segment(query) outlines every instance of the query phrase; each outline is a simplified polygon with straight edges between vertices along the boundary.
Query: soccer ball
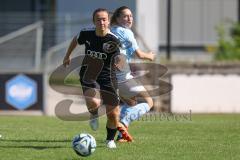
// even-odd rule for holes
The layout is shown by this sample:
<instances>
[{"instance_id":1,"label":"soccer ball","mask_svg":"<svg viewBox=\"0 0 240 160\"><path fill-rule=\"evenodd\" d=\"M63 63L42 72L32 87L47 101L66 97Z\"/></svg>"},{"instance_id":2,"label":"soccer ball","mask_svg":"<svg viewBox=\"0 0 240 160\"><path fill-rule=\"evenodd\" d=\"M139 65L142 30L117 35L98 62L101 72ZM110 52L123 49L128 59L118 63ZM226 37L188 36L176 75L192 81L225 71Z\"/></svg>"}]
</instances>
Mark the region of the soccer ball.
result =
<instances>
[{"instance_id":1,"label":"soccer ball","mask_svg":"<svg viewBox=\"0 0 240 160\"><path fill-rule=\"evenodd\" d=\"M87 133L82 133L77 135L73 138L72 145L73 150L79 155L82 156L86 157L84 156L88 156L90 155L95 151L96 147L96 142L95 138L91 135Z\"/></svg>"}]
</instances>

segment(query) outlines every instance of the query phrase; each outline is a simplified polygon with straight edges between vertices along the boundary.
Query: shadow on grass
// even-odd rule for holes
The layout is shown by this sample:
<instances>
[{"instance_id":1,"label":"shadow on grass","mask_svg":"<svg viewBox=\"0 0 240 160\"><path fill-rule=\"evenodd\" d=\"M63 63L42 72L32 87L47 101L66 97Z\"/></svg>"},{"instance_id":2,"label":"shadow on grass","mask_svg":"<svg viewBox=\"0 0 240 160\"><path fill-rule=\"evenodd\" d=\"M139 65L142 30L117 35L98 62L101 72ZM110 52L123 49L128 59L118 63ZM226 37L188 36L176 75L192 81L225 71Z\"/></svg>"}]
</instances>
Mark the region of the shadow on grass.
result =
<instances>
[{"instance_id":1,"label":"shadow on grass","mask_svg":"<svg viewBox=\"0 0 240 160\"><path fill-rule=\"evenodd\" d=\"M26 145L22 145L18 146L14 145L15 146L11 145L0 145L0 148L19 148L30 149L41 150L48 149L52 149L67 148L71 148L71 146L68 147L64 146L40 146Z\"/></svg>"},{"instance_id":2,"label":"shadow on grass","mask_svg":"<svg viewBox=\"0 0 240 160\"><path fill-rule=\"evenodd\" d=\"M10 142L69 142L73 141L69 139L67 140L68 139L65 140L48 140L34 139L1 139L1 141Z\"/></svg>"},{"instance_id":3,"label":"shadow on grass","mask_svg":"<svg viewBox=\"0 0 240 160\"><path fill-rule=\"evenodd\" d=\"M21 143L24 142L28 143L35 142L42 142L47 144L43 146L44 145L17 145L19 144L13 145L14 144L8 145L9 144L4 145L0 145L0 148L29 148L39 150L50 149L67 148L71 148L71 144L72 140L45 140L23 139L1 139L2 142L17 142ZM101 140L96 140L97 146L97 148L106 148L105 141ZM50 144L56 142L65 142L70 144L68 146L64 145L48 146Z\"/></svg>"},{"instance_id":4,"label":"shadow on grass","mask_svg":"<svg viewBox=\"0 0 240 160\"><path fill-rule=\"evenodd\" d=\"M97 148L106 148L105 140L97 140L96 138Z\"/></svg>"},{"instance_id":5,"label":"shadow on grass","mask_svg":"<svg viewBox=\"0 0 240 160\"><path fill-rule=\"evenodd\" d=\"M1 139L1 142L14 142L12 143L10 144L0 145L0 148L23 148L28 149L26 148L38 150L50 149L67 148L71 148L71 140L48 140L26 139ZM51 143L56 143L59 142L65 142L69 143L69 146L64 145L60 145L50 146L54 144ZM27 144L29 143L33 143L31 142L35 143L33 142L45 143L44 145L32 144ZM26 144L20 145L18 144L20 143L28 143L25 145ZM13 143L15 142L16 144L14 145Z\"/></svg>"}]
</instances>

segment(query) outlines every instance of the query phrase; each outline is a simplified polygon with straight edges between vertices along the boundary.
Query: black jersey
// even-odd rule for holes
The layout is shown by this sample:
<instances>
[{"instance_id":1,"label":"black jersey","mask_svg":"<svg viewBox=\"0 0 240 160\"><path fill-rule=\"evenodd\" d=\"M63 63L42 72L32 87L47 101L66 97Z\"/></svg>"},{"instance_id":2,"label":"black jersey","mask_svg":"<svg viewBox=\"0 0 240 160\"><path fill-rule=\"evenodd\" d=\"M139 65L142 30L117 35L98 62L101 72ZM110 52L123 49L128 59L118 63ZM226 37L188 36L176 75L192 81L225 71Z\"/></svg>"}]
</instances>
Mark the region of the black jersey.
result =
<instances>
[{"instance_id":1,"label":"black jersey","mask_svg":"<svg viewBox=\"0 0 240 160\"><path fill-rule=\"evenodd\" d=\"M112 33L108 33L106 36L102 37L96 35L95 30L96 29L92 29L86 30L86 29L81 31L77 39L79 45L84 44L85 46L85 55L80 72L80 77L87 81L89 83L90 83L97 80L104 81L110 81L116 77L115 69L114 64L114 58L115 56L120 54L119 45L120 43L118 39Z\"/></svg>"}]
</instances>

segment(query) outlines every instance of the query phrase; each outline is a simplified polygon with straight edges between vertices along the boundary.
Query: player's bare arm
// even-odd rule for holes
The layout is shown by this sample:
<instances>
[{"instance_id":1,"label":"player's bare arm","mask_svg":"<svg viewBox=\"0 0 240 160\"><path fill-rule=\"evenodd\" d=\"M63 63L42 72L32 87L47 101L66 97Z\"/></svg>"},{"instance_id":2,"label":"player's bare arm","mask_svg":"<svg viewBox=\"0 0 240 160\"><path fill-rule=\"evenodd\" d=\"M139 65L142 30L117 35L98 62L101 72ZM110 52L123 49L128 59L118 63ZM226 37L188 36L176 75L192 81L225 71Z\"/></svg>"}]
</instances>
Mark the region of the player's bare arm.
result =
<instances>
[{"instance_id":1,"label":"player's bare arm","mask_svg":"<svg viewBox=\"0 0 240 160\"><path fill-rule=\"evenodd\" d=\"M157 55L152 52L151 51L147 53L142 51L139 49L137 49L135 53L136 53L137 57L141 59L146 59L152 61L155 59L156 56Z\"/></svg>"},{"instance_id":2,"label":"player's bare arm","mask_svg":"<svg viewBox=\"0 0 240 160\"><path fill-rule=\"evenodd\" d=\"M75 36L72 40L67 50L67 51L63 60L63 64L65 68L66 67L70 64L71 60L70 61L70 56L73 50L76 48L77 44L77 37Z\"/></svg>"}]
</instances>

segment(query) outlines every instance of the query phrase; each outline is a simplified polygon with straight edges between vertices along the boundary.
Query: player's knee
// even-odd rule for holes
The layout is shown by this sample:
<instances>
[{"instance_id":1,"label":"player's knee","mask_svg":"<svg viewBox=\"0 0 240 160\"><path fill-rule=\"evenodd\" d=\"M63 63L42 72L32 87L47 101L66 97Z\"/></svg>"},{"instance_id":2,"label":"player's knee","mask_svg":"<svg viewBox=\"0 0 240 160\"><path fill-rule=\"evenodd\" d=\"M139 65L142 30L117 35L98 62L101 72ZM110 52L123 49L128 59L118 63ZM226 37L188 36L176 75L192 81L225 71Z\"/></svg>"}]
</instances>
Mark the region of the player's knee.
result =
<instances>
[{"instance_id":1,"label":"player's knee","mask_svg":"<svg viewBox=\"0 0 240 160\"><path fill-rule=\"evenodd\" d=\"M96 108L100 106L101 100L96 98L88 98L87 97L86 102L87 105L93 107L91 108Z\"/></svg>"},{"instance_id":2,"label":"player's knee","mask_svg":"<svg viewBox=\"0 0 240 160\"><path fill-rule=\"evenodd\" d=\"M127 100L126 103L130 106L135 106L137 103L138 102L134 99L129 99L131 100Z\"/></svg>"},{"instance_id":3,"label":"player's knee","mask_svg":"<svg viewBox=\"0 0 240 160\"><path fill-rule=\"evenodd\" d=\"M150 110L153 106L153 100L147 92L141 92L141 94L140 92L138 96L142 97L146 102L147 104L148 102L148 104L150 108Z\"/></svg>"},{"instance_id":4,"label":"player's knee","mask_svg":"<svg viewBox=\"0 0 240 160\"><path fill-rule=\"evenodd\" d=\"M137 100L136 97L131 97L133 98L125 99L127 98L122 98L122 101L128 105L131 106L135 106L137 104Z\"/></svg>"},{"instance_id":5,"label":"player's knee","mask_svg":"<svg viewBox=\"0 0 240 160\"><path fill-rule=\"evenodd\" d=\"M147 102L150 108L150 110L153 106L153 99L152 98L148 98Z\"/></svg>"},{"instance_id":6,"label":"player's knee","mask_svg":"<svg viewBox=\"0 0 240 160\"><path fill-rule=\"evenodd\" d=\"M150 97L146 97L144 98L146 103L149 105L150 109L153 107L153 99Z\"/></svg>"}]
</instances>

